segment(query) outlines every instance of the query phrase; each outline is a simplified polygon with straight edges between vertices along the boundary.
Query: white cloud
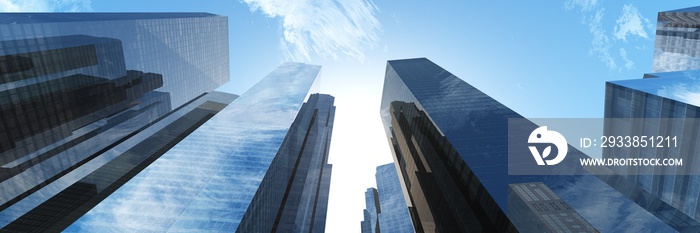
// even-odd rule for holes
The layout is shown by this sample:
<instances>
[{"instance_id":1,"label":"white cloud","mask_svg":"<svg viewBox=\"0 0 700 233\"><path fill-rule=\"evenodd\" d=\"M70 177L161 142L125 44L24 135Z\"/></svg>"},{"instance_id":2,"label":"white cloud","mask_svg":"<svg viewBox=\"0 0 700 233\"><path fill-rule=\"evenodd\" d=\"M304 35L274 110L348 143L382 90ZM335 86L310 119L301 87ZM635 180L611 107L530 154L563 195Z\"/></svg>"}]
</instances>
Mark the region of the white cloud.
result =
<instances>
[{"instance_id":1,"label":"white cloud","mask_svg":"<svg viewBox=\"0 0 700 233\"><path fill-rule=\"evenodd\" d=\"M580 8L581 12L585 12L589 11L595 7L596 6L597 6L598 1L596 0L570 0L566 3L565 7L568 11L569 10L576 8Z\"/></svg>"},{"instance_id":2,"label":"white cloud","mask_svg":"<svg viewBox=\"0 0 700 233\"><path fill-rule=\"evenodd\" d=\"M635 63L629 59L627 55L627 51L623 48L620 48L620 57L624 60L625 64L625 67L629 70L630 70L635 67L634 66Z\"/></svg>"},{"instance_id":3,"label":"white cloud","mask_svg":"<svg viewBox=\"0 0 700 233\"><path fill-rule=\"evenodd\" d=\"M649 25L651 20L645 18L641 15L636 7L630 4L625 4L623 7L622 13L616 22L615 31L614 35L616 39L626 41L628 35L634 35L643 38L649 38L645 30L644 24Z\"/></svg>"},{"instance_id":4,"label":"white cloud","mask_svg":"<svg viewBox=\"0 0 700 233\"><path fill-rule=\"evenodd\" d=\"M597 0L570 0L564 5L567 10L579 9L582 15L582 23L588 26L589 32L591 33L592 37L591 45L589 49L589 54L596 56L611 70L617 69L617 65L614 59L610 53L610 50L613 44L605 29L603 29L602 22L605 14L605 8L596 6L598 6Z\"/></svg>"},{"instance_id":5,"label":"white cloud","mask_svg":"<svg viewBox=\"0 0 700 233\"><path fill-rule=\"evenodd\" d=\"M394 13L391 15L394 20L394 21L397 26L401 26L402 23L401 18L398 13Z\"/></svg>"},{"instance_id":6,"label":"white cloud","mask_svg":"<svg viewBox=\"0 0 700 233\"><path fill-rule=\"evenodd\" d=\"M621 14L618 18L613 28L613 33L609 33L605 28L612 28L604 26L605 18L605 8L599 5L597 0L571 0L565 3L565 9L570 10L580 10L582 23L587 26L592 37L589 53L595 56L611 70L619 70L622 68L618 64L619 59L623 61L625 69L634 69L635 62L628 56L628 51L623 48L627 46L627 37L636 37L648 39L647 29L653 30L653 26L650 21L642 16L637 8L630 4L623 5ZM619 53L611 52L614 47L619 47ZM643 50L644 46L635 45L635 48ZM616 43L621 40L624 44Z\"/></svg>"},{"instance_id":7,"label":"white cloud","mask_svg":"<svg viewBox=\"0 0 700 233\"><path fill-rule=\"evenodd\" d=\"M364 61L364 49L373 47L378 40L381 32L381 25L375 15L380 12L371 0L351 0L343 1L337 0L333 1L319 0L243 0L250 6L252 11L259 10L269 17L280 17L283 23L283 37L280 41L280 46L284 50L286 60L306 62L311 60L311 56L315 54L325 58L330 57L336 60L343 54L359 61Z\"/></svg>"},{"instance_id":8,"label":"white cloud","mask_svg":"<svg viewBox=\"0 0 700 233\"><path fill-rule=\"evenodd\" d=\"M608 68L612 70L617 69L617 66L609 51L612 46L611 40L607 35L606 31L602 28L602 24L601 22L604 15L605 8L599 8L593 16L588 18L588 22L589 30L593 37L592 43L589 52L598 56L600 60L608 66Z\"/></svg>"},{"instance_id":9,"label":"white cloud","mask_svg":"<svg viewBox=\"0 0 700 233\"><path fill-rule=\"evenodd\" d=\"M91 0L21 0L0 0L0 12L73 12L92 11Z\"/></svg>"}]
</instances>

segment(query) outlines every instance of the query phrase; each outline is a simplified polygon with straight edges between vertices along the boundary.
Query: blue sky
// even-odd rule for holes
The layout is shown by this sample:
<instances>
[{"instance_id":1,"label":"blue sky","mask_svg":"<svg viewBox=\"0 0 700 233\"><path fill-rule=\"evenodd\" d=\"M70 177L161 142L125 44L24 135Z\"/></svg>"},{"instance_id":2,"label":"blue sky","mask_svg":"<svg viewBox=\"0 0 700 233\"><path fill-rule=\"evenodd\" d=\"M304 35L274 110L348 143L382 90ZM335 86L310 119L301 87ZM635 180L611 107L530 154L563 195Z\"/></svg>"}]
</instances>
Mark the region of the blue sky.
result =
<instances>
[{"instance_id":1,"label":"blue sky","mask_svg":"<svg viewBox=\"0 0 700 233\"><path fill-rule=\"evenodd\" d=\"M276 1L269 0L151 1L67 0L53 1L31 0L0 0L0 11L91 11L110 12L133 11L186 11L207 12L229 16L231 81L218 90L241 94L284 61L298 61L322 65L321 91L336 96L337 114L329 160L334 166L327 224L329 232L358 232L364 206L364 189L374 185L375 166L392 161L379 116L379 106L386 60L419 57L426 57L526 117L602 117L605 81L638 78L651 70L657 12L693 6L683 2L575 0L565 1L434 1L358 0L316 1L298 0Z\"/></svg>"}]
</instances>

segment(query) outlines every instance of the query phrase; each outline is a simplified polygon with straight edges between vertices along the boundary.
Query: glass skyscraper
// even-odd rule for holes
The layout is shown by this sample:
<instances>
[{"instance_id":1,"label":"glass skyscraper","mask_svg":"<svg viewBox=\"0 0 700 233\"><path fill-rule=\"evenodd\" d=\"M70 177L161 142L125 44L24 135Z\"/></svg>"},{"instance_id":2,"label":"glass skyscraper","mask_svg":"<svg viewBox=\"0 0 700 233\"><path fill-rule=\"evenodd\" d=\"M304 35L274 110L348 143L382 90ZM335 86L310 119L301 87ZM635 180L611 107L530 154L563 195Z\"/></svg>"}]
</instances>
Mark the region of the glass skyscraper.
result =
<instances>
[{"instance_id":1,"label":"glass skyscraper","mask_svg":"<svg viewBox=\"0 0 700 233\"><path fill-rule=\"evenodd\" d=\"M658 17L653 69L656 73L645 74L644 78L618 81L610 81L606 83L605 107L605 117L616 119L615 123L605 123L605 135L655 135L666 136L673 135L682 139L678 147L648 148L619 148L614 154L622 158L644 155L655 158L668 157L683 159L683 167L616 167L617 171L628 181L634 183L646 197L630 195L630 198L657 215L669 218L681 219L683 221L666 221L685 225L700 226L700 177L693 171L700 167L700 162L694 158L700 157L698 127L700 115L700 101L697 97L700 92L697 87L700 86L700 47L697 29L700 24L700 6L658 13Z\"/></svg>"},{"instance_id":2,"label":"glass skyscraper","mask_svg":"<svg viewBox=\"0 0 700 233\"><path fill-rule=\"evenodd\" d=\"M0 14L0 231L31 232L39 231L98 232L107 230L123 232L140 231L184 231L257 232L324 231L332 167L327 161L335 111L334 99L331 95L315 94L320 66L292 63L284 63L240 97L212 90L229 80L227 18L207 13L22 13Z\"/></svg>"},{"instance_id":3,"label":"glass skyscraper","mask_svg":"<svg viewBox=\"0 0 700 233\"><path fill-rule=\"evenodd\" d=\"M596 232L596 230L564 201L563 201L544 184L539 181L534 183L527 183L509 184L508 209L514 213L509 216L512 218L523 218L521 219L513 219L514 222L529 222L529 224L523 224L518 230L521 232Z\"/></svg>"},{"instance_id":4,"label":"glass skyscraper","mask_svg":"<svg viewBox=\"0 0 700 233\"><path fill-rule=\"evenodd\" d=\"M307 102L303 104L287 135L265 175L249 207L236 232L324 232L332 167L328 162L328 153L332 131L335 112L334 97L323 94L312 94Z\"/></svg>"},{"instance_id":5,"label":"glass skyscraper","mask_svg":"<svg viewBox=\"0 0 700 233\"><path fill-rule=\"evenodd\" d=\"M575 223L570 227L584 231L596 230L607 232L630 231L668 231L698 229L687 226L672 225L640 206L613 186L630 187L615 177L607 178L591 175L508 175L508 118L524 118L477 89L425 58L388 61L380 112L390 144L402 187L416 231L435 232L472 232L493 231L506 232L529 228L532 222L524 222L519 219L539 220L520 216L525 212L508 209L509 185L526 183L541 182L593 228ZM569 155L582 155L575 148L569 147ZM576 221L569 216L562 216L557 221ZM533 123L529 126L534 130L538 126Z\"/></svg>"},{"instance_id":6,"label":"glass skyscraper","mask_svg":"<svg viewBox=\"0 0 700 233\"><path fill-rule=\"evenodd\" d=\"M392 233L396 232L407 233L414 232L413 227L401 186L394 163L377 166L375 175L376 179L377 188L368 188L365 193L366 209L363 211L365 216L361 223L362 233L372 233L377 232Z\"/></svg>"},{"instance_id":7,"label":"glass skyscraper","mask_svg":"<svg viewBox=\"0 0 700 233\"><path fill-rule=\"evenodd\" d=\"M700 69L700 37L697 30L700 25L700 7L687 8L663 12L659 12L657 21L652 72L665 72Z\"/></svg>"},{"instance_id":8,"label":"glass skyscraper","mask_svg":"<svg viewBox=\"0 0 700 233\"><path fill-rule=\"evenodd\" d=\"M379 198L379 205L381 210L378 216L380 231L386 233L409 233L414 232L413 226L403 194L398 175L394 163L382 165L377 167L376 175L377 189Z\"/></svg>"},{"instance_id":9,"label":"glass skyscraper","mask_svg":"<svg viewBox=\"0 0 700 233\"><path fill-rule=\"evenodd\" d=\"M334 115L333 98L327 95L310 95L308 102L302 106L319 74L320 67L297 63L285 63L276 69L139 173L67 228L66 232L93 231L207 231L229 232L234 231L287 231L287 229L322 230L325 220L325 212L330 176L330 167L327 163L327 152Z\"/></svg>"},{"instance_id":10,"label":"glass skyscraper","mask_svg":"<svg viewBox=\"0 0 700 233\"><path fill-rule=\"evenodd\" d=\"M235 95L211 91L229 80L227 17L203 13L2 13L0 17L0 188L0 229L19 231L61 230L84 213L235 99Z\"/></svg>"},{"instance_id":11,"label":"glass skyscraper","mask_svg":"<svg viewBox=\"0 0 700 233\"><path fill-rule=\"evenodd\" d=\"M163 75L164 82L158 91L171 93L171 107L175 108L203 93L212 90L229 81L228 56L228 28L227 17L204 13L2 13L0 17L0 38L1 52L7 64L16 68L7 70L16 72L3 74L2 83L14 82L10 87L17 87L76 74L89 75L112 80L126 75L126 70L135 70ZM87 35L92 39L80 39ZM83 53L92 55L79 57Z\"/></svg>"},{"instance_id":12,"label":"glass skyscraper","mask_svg":"<svg viewBox=\"0 0 700 233\"><path fill-rule=\"evenodd\" d=\"M617 119L614 123L605 124L605 135L658 135L663 136L674 135L683 139L679 147L645 148L619 148L614 155L621 158L644 156L651 156L655 158L676 156L683 159L683 167L614 167L628 181L636 184L648 197L644 198L632 198L651 211L663 216L673 216L684 219L684 224L699 226L700 222L699 200L700 194L700 176L690 174L690 169L697 169L700 164L695 158L700 155L697 142L700 137L697 133L698 123L697 119L700 115L699 101L691 96L696 91L687 89L698 85L697 77L700 77L699 70L647 74L645 79L614 81L606 82L605 117Z\"/></svg>"},{"instance_id":13,"label":"glass skyscraper","mask_svg":"<svg viewBox=\"0 0 700 233\"><path fill-rule=\"evenodd\" d=\"M90 160L84 161L81 165L47 185L7 208L2 212L3 230L23 232L32 231L60 231L69 225L111 194L118 188L162 155L177 143L218 112L236 97L232 94L217 92L210 92L199 97L168 114L158 121L145 127L121 143ZM63 156L71 156L69 152Z\"/></svg>"},{"instance_id":14,"label":"glass skyscraper","mask_svg":"<svg viewBox=\"0 0 700 233\"><path fill-rule=\"evenodd\" d=\"M365 204L366 208L363 211L364 219L361 223L361 233L374 233L379 232L379 225L378 216L381 209L380 208L379 200L378 196L377 189L373 188L368 188L365 193Z\"/></svg>"}]
</instances>

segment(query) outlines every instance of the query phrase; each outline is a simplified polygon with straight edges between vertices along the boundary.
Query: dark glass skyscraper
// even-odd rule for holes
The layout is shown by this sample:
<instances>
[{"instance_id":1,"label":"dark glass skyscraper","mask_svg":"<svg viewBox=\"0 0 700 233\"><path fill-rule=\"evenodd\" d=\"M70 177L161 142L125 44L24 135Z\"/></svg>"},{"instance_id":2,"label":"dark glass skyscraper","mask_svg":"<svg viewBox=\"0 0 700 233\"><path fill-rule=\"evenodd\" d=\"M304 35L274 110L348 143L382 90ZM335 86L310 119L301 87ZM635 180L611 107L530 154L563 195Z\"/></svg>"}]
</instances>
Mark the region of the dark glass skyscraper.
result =
<instances>
[{"instance_id":1,"label":"dark glass skyscraper","mask_svg":"<svg viewBox=\"0 0 700 233\"><path fill-rule=\"evenodd\" d=\"M591 175L562 176L550 175L508 175L508 119L523 117L437 65L424 58L388 61L380 113L383 121L403 190L416 231L435 232L470 232L495 231L506 232L529 228L534 223L518 221L522 212L508 209L509 185L514 184L541 182L595 229L608 232L645 230L661 231L688 230L687 226L671 226L634 202L611 185L625 186L624 181L617 185L614 178L605 179ZM569 156L584 156L574 148L569 147ZM591 228L578 225L583 230ZM568 221L563 216L559 221ZM531 124L533 130L538 126Z\"/></svg>"}]
</instances>

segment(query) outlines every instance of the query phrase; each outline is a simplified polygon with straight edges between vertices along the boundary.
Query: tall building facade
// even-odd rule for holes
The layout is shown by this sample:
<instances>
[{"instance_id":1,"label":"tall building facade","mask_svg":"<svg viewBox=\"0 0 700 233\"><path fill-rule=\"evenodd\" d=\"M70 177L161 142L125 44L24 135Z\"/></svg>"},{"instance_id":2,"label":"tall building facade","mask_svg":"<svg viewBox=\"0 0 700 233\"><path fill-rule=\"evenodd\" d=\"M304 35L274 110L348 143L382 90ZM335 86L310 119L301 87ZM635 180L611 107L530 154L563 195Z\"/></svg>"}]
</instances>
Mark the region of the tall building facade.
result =
<instances>
[{"instance_id":1,"label":"tall building facade","mask_svg":"<svg viewBox=\"0 0 700 233\"><path fill-rule=\"evenodd\" d=\"M365 204L366 208L363 211L364 218L361 224L361 233L374 233L379 232L379 225L378 216L380 211L381 211L380 207L378 194L377 189L373 188L368 188L365 193Z\"/></svg>"},{"instance_id":2,"label":"tall building facade","mask_svg":"<svg viewBox=\"0 0 700 233\"><path fill-rule=\"evenodd\" d=\"M5 226L1 230L20 232L60 231L67 227L103 200L145 168L226 106L234 99L235 95L219 92L210 92L201 96L173 111L154 123L148 126L112 149L108 150L62 177L58 178L53 182L6 209L3 213ZM65 189L62 185L68 185Z\"/></svg>"},{"instance_id":3,"label":"tall building facade","mask_svg":"<svg viewBox=\"0 0 700 233\"><path fill-rule=\"evenodd\" d=\"M519 213L515 214L511 214L511 218L521 217L524 219L513 219L514 222L530 222L530 224L524 224L518 230L521 232L596 232L595 228L585 220L564 201L563 201L544 184L539 181L534 183L527 183L509 184L508 209Z\"/></svg>"},{"instance_id":4,"label":"tall building facade","mask_svg":"<svg viewBox=\"0 0 700 233\"><path fill-rule=\"evenodd\" d=\"M700 69L700 35L697 30L700 25L700 7L693 7L683 9L661 12L658 13L652 72L665 72Z\"/></svg>"},{"instance_id":5,"label":"tall building facade","mask_svg":"<svg viewBox=\"0 0 700 233\"><path fill-rule=\"evenodd\" d=\"M303 104L299 112L262 181L236 232L324 232L332 167L328 162L328 154L335 112L334 97L324 94L312 94L307 102Z\"/></svg>"},{"instance_id":6,"label":"tall building facade","mask_svg":"<svg viewBox=\"0 0 700 233\"><path fill-rule=\"evenodd\" d=\"M700 194L700 177L692 174L691 170L700 166L700 161L694 160L700 153L696 148L699 136L697 132L700 113L699 102L687 94L686 87L700 84L695 79L700 76L699 71L679 71L675 72L646 74L655 78L615 81L606 82L605 117L615 119L614 123L605 123L604 135L652 135L676 137L682 139L678 146L660 147L615 148L615 153L604 153L604 156L612 158L633 158L641 156L661 159L666 158L678 158L683 160L683 166L679 167L652 166L638 167L614 167L616 171L629 182L633 183L649 197L635 199L648 210L667 216L671 215L683 218L686 224L695 225L700 225L700 214L698 210Z\"/></svg>"},{"instance_id":7,"label":"tall building facade","mask_svg":"<svg viewBox=\"0 0 700 233\"><path fill-rule=\"evenodd\" d=\"M330 139L334 113L333 98L327 95L309 95L320 72L320 67L297 63L284 63L152 163L67 228L65 232L98 231L165 231L260 232L285 231L289 229L301 229L314 232L323 231L331 169L327 163L328 143ZM309 100L301 107L308 95Z\"/></svg>"},{"instance_id":8,"label":"tall building facade","mask_svg":"<svg viewBox=\"0 0 700 233\"><path fill-rule=\"evenodd\" d=\"M592 227L586 231L622 231L639 230L664 231L689 230L680 226L672 226L653 213L646 210L615 188L617 177L606 179L592 175L559 176L555 175L508 175L508 118L524 118L477 89L425 58L388 61L380 112L404 194L415 229L420 232L511 232L530 228L532 223L517 220L527 218L520 215L523 211L508 209L509 185L514 184L541 182ZM570 146L568 156L586 156ZM538 126L533 123L530 127L535 130ZM611 202L616 206L610 210Z\"/></svg>"},{"instance_id":9,"label":"tall building facade","mask_svg":"<svg viewBox=\"0 0 700 233\"><path fill-rule=\"evenodd\" d=\"M380 212L378 216L380 231L386 233L410 233L414 232L413 226L403 193L397 172L394 163L382 165L377 167L375 176L378 190Z\"/></svg>"},{"instance_id":10,"label":"tall building facade","mask_svg":"<svg viewBox=\"0 0 700 233\"><path fill-rule=\"evenodd\" d=\"M393 163L381 165L376 168L376 180L377 188L368 188L365 194L366 208L363 212L365 217L361 224L362 232L405 233L415 232L413 226L412 220L405 200L397 172Z\"/></svg>"},{"instance_id":11,"label":"tall building facade","mask_svg":"<svg viewBox=\"0 0 700 233\"><path fill-rule=\"evenodd\" d=\"M700 65L700 38L697 30L700 25L700 6L658 13L658 17L653 68L654 73L645 74L644 78L606 82L605 107L605 118L615 119L615 122L605 122L604 135L651 135L679 137L679 146L623 148L615 149L615 153L603 153L608 157L617 157L626 158L644 156L661 159L666 158L682 159L684 166L674 167L655 166L639 167L615 167L626 181L633 183L646 197L641 199L638 195L629 197L647 209L659 216L672 216L683 221L667 221L673 224L678 223L696 226L700 225L700 176L691 170L700 167L700 162L696 159L700 154L697 142L700 137L697 132L699 127L697 119L700 115L700 99L696 98Z\"/></svg>"},{"instance_id":12,"label":"tall building facade","mask_svg":"<svg viewBox=\"0 0 700 233\"><path fill-rule=\"evenodd\" d=\"M3 83L14 81L12 87L17 87L76 74L82 74L111 79L125 76L128 69L161 74L165 80L158 91L171 93L172 108L178 107L205 92L210 91L229 81L228 56L228 28L227 17L204 13L3 13L0 17L0 40L3 47L2 54L9 64L26 64L13 66L14 73L4 74ZM83 35L98 38L88 40L77 38ZM52 39L52 37L69 37L63 40ZM97 40L115 42L97 44ZM78 58L81 53L93 55ZM70 64L58 61L71 60ZM117 45L115 40L120 40L121 46Z\"/></svg>"},{"instance_id":13,"label":"tall building facade","mask_svg":"<svg viewBox=\"0 0 700 233\"><path fill-rule=\"evenodd\" d=\"M57 230L64 228L170 148L235 99L235 95L212 91L229 80L227 17L203 13L2 13L0 17L0 155L0 228L10 231L28 231Z\"/></svg>"}]
</instances>

